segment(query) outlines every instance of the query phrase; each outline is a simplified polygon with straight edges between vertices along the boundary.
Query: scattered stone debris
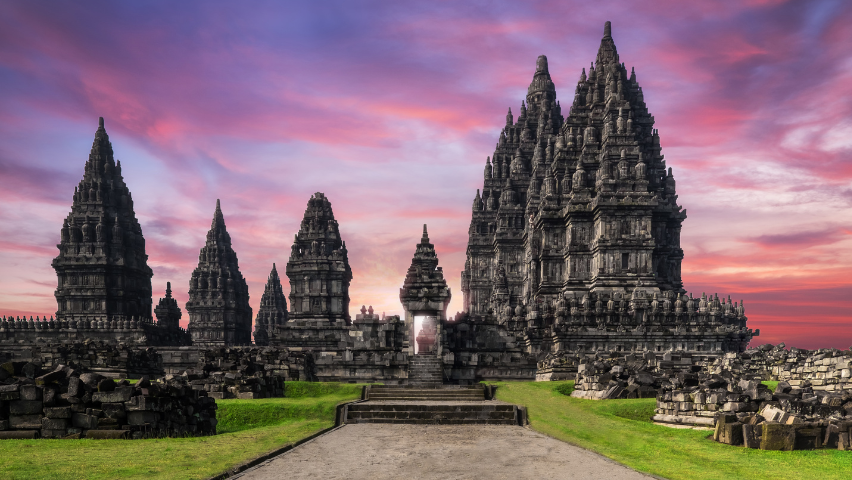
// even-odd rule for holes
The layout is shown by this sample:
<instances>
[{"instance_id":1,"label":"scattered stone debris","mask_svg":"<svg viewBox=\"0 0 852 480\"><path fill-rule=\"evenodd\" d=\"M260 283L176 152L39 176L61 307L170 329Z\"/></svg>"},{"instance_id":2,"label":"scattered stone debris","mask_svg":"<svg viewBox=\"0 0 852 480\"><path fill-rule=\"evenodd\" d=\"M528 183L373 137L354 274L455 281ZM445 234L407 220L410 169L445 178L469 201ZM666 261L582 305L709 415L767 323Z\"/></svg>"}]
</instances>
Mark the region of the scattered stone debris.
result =
<instances>
[{"instance_id":1,"label":"scattered stone debris","mask_svg":"<svg viewBox=\"0 0 852 480\"><path fill-rule=\"evenodd\" d=\"M142 375L160 376L164 374L162 356L153 348L139 347L123 344L115 345L102 341L85 341L76 343L38 345L11 350L0 347L0 352L5 353L5 360L32 362L45 369L60 365L66 365L79 370L98 373L108 377L116 378L121 377L138 378Z\"/></svg>"},{"instance_id":2,"label":"scattered stone debris","mask_svg":"<svg viewBox=\"0 0 852 480\"><path fill-rule=\"evenodd\" d=\"M44 370L33 362L7 362L0 366L0 439L43 438L84 439L131 439L214 435L216 431L216 403L203 391L195 390L184 379L174 378L152 382L146 375L133 386L126 380L117 381L94 372L84 372L66 365L58 365L52 369Z\"/></svg>"},{"instance_id":3,"label":"scattered stone debris","mask_svg":"<svg viewBox=\"0 0 852 480\"><path fill-rule=\"evenodd\" d=\"M211 397L217 399L227 399L231 398L248 399L280 397L285 396L285 381L296 380L311 380L313 375L313 358L310 353L271 348L241 348L234 347L207 350L203 352L203 358L194 369L186 370L181 376L191 384L193 389L205 391Z\"/></svg>"}]
</instances>

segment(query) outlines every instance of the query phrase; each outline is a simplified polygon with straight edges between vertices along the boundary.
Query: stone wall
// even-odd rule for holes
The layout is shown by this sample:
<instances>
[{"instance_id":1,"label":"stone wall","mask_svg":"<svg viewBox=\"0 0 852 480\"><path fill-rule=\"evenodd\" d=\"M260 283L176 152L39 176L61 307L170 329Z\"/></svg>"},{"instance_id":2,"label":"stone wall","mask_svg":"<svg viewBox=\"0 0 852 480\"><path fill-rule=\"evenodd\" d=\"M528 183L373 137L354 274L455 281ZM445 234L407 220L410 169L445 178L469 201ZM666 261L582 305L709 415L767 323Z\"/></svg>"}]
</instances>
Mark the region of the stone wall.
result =
<instances>
[{"instance_id":1,"label":"stone wall","mask_svg":"<svg viewBox=\"0 0 852 480\"><path fill-rule=\"evenodd\" d=\"M515 334L489 317L483 316L457 315L453 321L442 322L442 337L443 351L441 356L446 378L453 384L471 384L486 380L490 381L513 380L534 380L536 376L536 357L528 353L522 340Z\"/></svg>"},{"instance_id":2,"label":"stone wall","mask_svg":"<svg viewBox=\"0 0 852 480\"><path fill-rule=\"evenodd\" d=\"M55 320L46 316L33 318L5 317L0 321L0 346L25 346L41 344L56 344L89 341L101 341L116 345L123 343L130 345L146 346L189 345L189 336L183 328L171 328L155 323L149 318L135 318L124 320Z\"/></svg>"},{"instance_id":3,"label":"stone wall","mask_svg":"<svg viewBox=\"0 0 852 480\"><path fill-rule=\"evenodd\" d=\"M0 438L95 438L130 439L211 435L216 433L216 403L205 392L193 389L187 382L175 379L153 383L145 376L134 386L123 380L117 382L96 373L84 373L69 366L59 365L47 372L32 362L8 362L0 365Z\"/></svg>"},{"instance_id":4,"label":"stone wall","mask_svg":"<svg viewBox=\"0 0 852 480\"><path fill-rule=\"evenodd\" d=\"M313 356L316 379L320 381L363 382L379 382L387 384L406 383L408 376L409 354L404 351L407 332L405 324L398 316L380 316L363 307L351 326L338 322L321 325L312 320L291 319L283 325L276 327L270 338L270 345L280 348L286 347L292 352L306 352Z\"/></svg>"}]
</instances>

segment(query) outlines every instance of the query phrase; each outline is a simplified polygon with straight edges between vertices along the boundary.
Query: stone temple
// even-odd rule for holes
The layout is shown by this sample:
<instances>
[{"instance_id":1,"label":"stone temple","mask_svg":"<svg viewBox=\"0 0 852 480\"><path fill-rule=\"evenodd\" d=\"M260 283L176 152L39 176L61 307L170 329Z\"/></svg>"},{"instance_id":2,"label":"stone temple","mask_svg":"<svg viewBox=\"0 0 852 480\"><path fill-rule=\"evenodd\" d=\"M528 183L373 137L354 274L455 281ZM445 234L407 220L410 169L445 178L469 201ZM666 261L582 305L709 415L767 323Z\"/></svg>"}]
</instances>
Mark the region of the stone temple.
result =
<instances>
[{"instance_id":1,"label":"stone temple","mask_svg":"<svg viewBox=\"0 0 852 480\"><path fill-rule=\"evenodd\" d=\"M452 295L425 225L398 295L405 317L379 315L365 305L351 318L349 290L353 275L346 247L328 197L319 191L310 197L292 245L286 267L290 295L286 294L274 262L263 293L253 328L247 283L243 277L219 201L189 283L188 332L180 328L181 312L168 284L152 318L152 274L132 200L101 119L83 177L75 191L71 212L62 224L59 254L53 262L58 277L56 318L4 318L0 322L0 354L15 359L32 346L99 340L115 345L156 346L167 372L194 367L206 349L249 345L253 342L287 358L287 352L301 352L306 379L418 385L468 384L486 380L552 379L564 374L565 357L579 358L602 351L640 352L652 356L683 352L702 360L742 350L758 332L747 329L743 303L715 295L687 296L680 273L684 254L679 242L686 211L679 205L675 179L662 154L661 140L634 71L621 63L607 22L598 52L588 70L582 69L564 116L545 56L540 56L516 118L510 109L492 155L486 160L482 190L474 195L465 266L461 278L464 311L450 317L446 311Z\"/></svg>"},{"instance_id":2,"label":"stone temple","mask_svg":"<svg viewBox=\"0 0 852 480\"><path fill-rule=\"evenodd\" d=\"M675 179L662 154L660 138L634 71L620 62L608 21L594 62L580 73L567 116L563 117L546 57L541 55L516 120L510 109L493 154L486 160L483 189L474 197L465 267L462 276L465 315L495 318L506 328L521 335L529 353L552 350L686 350L702 352L743 351L754 333L746 327L743 305L724 298L687 296L682 284L680 234L686 211L678 204Z\"/></svg>"},{"instance_id":3,"label":"stone temple","mask_svg":"<svg viewBox=\"0 0 852 480\"><path fill-rule=\"evenodd\" d=\"M186 306L189 317L188 330L192 337L193 344L211 347L230 345L247 345L251 343L251 332L252 310L249 304L248 286L239 269L237 256L232 247L231 238L227 231L219 199L217 201L214 216L204 246L200 249L198 266L193 272L190 280L189 299Z\"/></svg>"}]
</instances>

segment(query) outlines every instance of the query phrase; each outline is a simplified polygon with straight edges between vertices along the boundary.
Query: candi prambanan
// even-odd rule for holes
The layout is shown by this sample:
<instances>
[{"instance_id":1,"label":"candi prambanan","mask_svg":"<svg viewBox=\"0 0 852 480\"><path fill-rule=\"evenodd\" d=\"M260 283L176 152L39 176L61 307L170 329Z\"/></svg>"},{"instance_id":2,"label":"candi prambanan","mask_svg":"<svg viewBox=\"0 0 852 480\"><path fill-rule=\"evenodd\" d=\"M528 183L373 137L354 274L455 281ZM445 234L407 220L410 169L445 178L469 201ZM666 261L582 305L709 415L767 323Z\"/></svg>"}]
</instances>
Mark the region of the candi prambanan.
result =
<instances>
[{"instance_id":1,"label":"candi prambanan","mask_svg":"<svg viewBox=\"0 0 852 480\"><path fill-rule=\"evenodd\" d=\"M483 189L474 198L462 288L465 313L472 316L494 317L511 331L522 333L531 352L547 346L561 350L686 350L716 352L744 350L754 333L746 327L743 304L704 295L699 300L685 295L680 269L684 256L679 237L686 212L679 204L672 168L666 166L659 136L633 69L629 71L620 61L608 21L594 62L580 73L569 112L564 119L545 55L538 58L535 72L516 121L510 109L493 155L486 160Z\"/></svg>"},{"instance_id":2,"label":"candi prambanan","mask_svg":"<svg viewBox=\"0 0 852 480\"><path fill-rule=\"evenodd\" d=\"M477 382L484 379L553 379L561 358L602 351L651 352L681 351L707 358L744 350L756 332L747 327L743 303L715 295L687 296L682 282L680 232L687 213L679 204L673 172L662 156L661 142L634 71L620 62L608 21L594 62L581 72L565 117L545 57L541 55L516 119L510 109L492 156L486 160L483 188L474 197L465 266L461 276L464 311L448 318L446 310L452 296L425 226L399 293L405 317L380 315L365 307L351 319L349 289L353 276L347 250L328 198L319 191L310 197L285 268L290 288L286 296L274 262L254 325L254 344L303 352L315 361L313 377L326 380L419 384ZM186 368L202 349L249 345L252 341L252 318L247 281L241 273L219 201L189 284L188 329L179 328L181 313L169 283L152 319L152 272L130 194L101 119L83 176L74 192L72 207L60 231L59 255L52 261L58 277L56 318L1 318L0 351L14 357L32 346L96 340L114 344L158 347L167 369ZM423 330L414 331L418 317Z\"/></svg>"}]
</instances>

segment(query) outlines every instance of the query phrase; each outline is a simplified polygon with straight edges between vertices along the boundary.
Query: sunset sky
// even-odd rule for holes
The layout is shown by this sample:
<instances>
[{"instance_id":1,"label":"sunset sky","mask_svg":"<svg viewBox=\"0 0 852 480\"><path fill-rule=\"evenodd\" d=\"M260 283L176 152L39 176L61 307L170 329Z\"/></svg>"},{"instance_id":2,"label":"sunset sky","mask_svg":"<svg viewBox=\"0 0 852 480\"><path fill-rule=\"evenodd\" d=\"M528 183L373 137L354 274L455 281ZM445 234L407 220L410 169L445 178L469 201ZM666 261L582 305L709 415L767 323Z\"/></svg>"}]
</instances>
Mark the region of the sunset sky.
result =
<instances>
[{"instance_id":1,"label":"sunset sky","mask_svg":"<svg viewBox=\"0 0 852 480\"><path fill-rule=\"evenodd\" d=\"M123 170L146 241L156 303L170 280L181 308L219 197L255 312L273 261L282 273L309 197L323 191L331 202L352 265L351 314L365 304L388 314L402 314L398 292L425 222L454 296L448 313L461 310L460 273L463 269L472 202L510 106L517 112L533 74L537 56L545 54L565 114L582 68L593 62L607 19L622 61L634 69L659 132L667 165L673 168L681 204L688 210L682 233L684 288L744 300L750 327L762 330L752 345L783 342L802 348L852 346L852 1L689 1L643 2L342 1L304 2L39 2L5 1L0 7L0 315L54 315L56 278L51 262L101 115Z\"/></svg>"}]
</instances>

